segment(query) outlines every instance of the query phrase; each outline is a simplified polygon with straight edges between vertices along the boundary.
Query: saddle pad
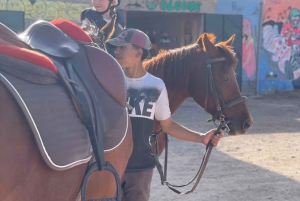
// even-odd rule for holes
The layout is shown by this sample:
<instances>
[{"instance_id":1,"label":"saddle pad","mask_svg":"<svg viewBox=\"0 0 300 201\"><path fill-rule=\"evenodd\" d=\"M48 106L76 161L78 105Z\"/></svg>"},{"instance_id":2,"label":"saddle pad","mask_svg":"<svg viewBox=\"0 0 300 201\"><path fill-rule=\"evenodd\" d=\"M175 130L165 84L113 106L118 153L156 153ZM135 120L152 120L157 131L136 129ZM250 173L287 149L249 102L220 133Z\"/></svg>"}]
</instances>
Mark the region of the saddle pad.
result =
<instances>
[{"instance_id":1,"label":"saddle pad","mask_svg":"<svg viewBox=\"0 0 300 201\"><path fill-rule=\"evenodd\" d=\"M9 56L5 54L0 54L0 69L8 73L17 77L33 83L40 84L52 84L57 83L59 82L59 78L57 74L47 68L42 67L38 65L28 62L24 60Z\"/></svg>"},{"instance_id":2,"label":"saddle pad","mask_svg":"<svg viewBox=\"0 0 300 201\"><path fill-rule=\"evenodd\" d=\"M52 84L43 85L32 83L14 76L0 69L0 80L8 89L13 95L20 106L30 126L35 138L41 154L44 160L49 167L55 170L65 170L81 164L87 163L90 159L92 155L92 151L87 130L81 121L65 88L61 86L59 82ZM10 65L14 65L13 59ZM0 62L0 68L2 65Z\"/></svg>"},{"instance_id":3,"label":"saddle pad","mask_svg":"<svg viewBox=\"0 0 300 201\"><path fill-rule=\"evenodd\" d=\"M23 33L19 34L19 37L31 47L32 49L37 50L56 57L63 58L69 57L78 52L79 47L77 43L71 38L55 26L46 21L39 20L28 27Z\"/></svg>"},{"instance_id":4,"label":"saddle pad","mask_svg":"<svg viewBox=\"0 0 300 201\"><path fill-rule=\"evenodd\" d=\"M23 60L48 69L56 73L58 72L55 66L51 60L45 56L41 54L30 50L25 48L21 48L12 46L6 46L0 45L0 54L6 55L11 57Z\"/></svg>"}]
</instances>

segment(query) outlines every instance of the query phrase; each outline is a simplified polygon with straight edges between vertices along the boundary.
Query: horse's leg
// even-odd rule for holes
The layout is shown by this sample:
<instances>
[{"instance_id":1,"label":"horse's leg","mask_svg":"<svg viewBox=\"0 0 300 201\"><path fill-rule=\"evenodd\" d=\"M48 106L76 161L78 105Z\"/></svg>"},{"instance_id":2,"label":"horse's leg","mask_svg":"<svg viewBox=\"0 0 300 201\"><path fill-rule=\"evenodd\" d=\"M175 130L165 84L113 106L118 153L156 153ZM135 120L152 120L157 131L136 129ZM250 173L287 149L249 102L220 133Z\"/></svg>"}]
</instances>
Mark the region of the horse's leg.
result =
<instances>
[{"instance_id":1,"label":"horse's leg","mask_svg":"<svg viewBox=\"0 0 300 201\"><path fill-rule=\"evenodd\" d=\"M88 182L86 193L86 198L89 199L106 198L110 198L115 197L116 191L116 184L114 176L110 172L106 171L98 172L93 173ZM132 132L131 127L131 123L129 120L128 126L128 130L125 138L119 146L113 150L105 153L106 160L110 162L116 169L118 173L120 178L122 178L128 162L128 160L132 152L133 147Z\"/></svg>"},{"instance_id":2,"label":"horse's leg","mask_svg":"<svg viewBox=\"0 0 300 201\"><path fill-rule=\"evenodd\" d=\"M64 171L55 171L49 168L44 162L39 152L39 150L24 115L13 97L0 81L0 165L0 195L1 201L51 201L55 200L74 201L84 175L87 165L83 165Z\"/></svg>"}]
</instances>

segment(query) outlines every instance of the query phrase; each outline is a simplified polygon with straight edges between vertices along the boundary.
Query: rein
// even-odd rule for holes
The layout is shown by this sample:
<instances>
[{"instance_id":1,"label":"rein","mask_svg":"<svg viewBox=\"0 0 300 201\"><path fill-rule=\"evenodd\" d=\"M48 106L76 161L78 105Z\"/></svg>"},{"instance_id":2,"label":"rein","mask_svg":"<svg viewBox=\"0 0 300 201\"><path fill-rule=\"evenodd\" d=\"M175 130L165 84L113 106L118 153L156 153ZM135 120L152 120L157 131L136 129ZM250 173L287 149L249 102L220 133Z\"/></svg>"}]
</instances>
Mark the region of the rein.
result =
<instances>
[{"instance_id":1,"label":"rein","mask_svg":"<svg viewBox=\"0 0 300 201\"><path fill-rule=\"evenodd\" d=\"M212 73L212 64L215 63L226 61L225 57L216 58L212 60L207 53L206 56L207 79L206 85L207 87L205 101L205 110L207 113L207 99L208 93L210 88L212 94L217 108L217 112L213 115L211 120L216 125L215 121L218 120L219 124L216 131L214 132L214 136L222 132L221 130L226 130L223 132L229 133L230 130L227 124L231 122L225 120L225 116L222 112L233 106L246 101L248 97L243 96L225 104L221 94L217 86ZM171 189L174 192L181 195L188 194L194 191L199 183L208 162L213 146L211 140L206 146L206 151L202 160L200 167L195 176L191 181L183 185L176 185L170 184L167 180L167 170L168 148L168 137L166 134L165 145L165 153L164 168L163 172L162 166L159 161L159 150L157 137L162 131L161 129L158 133L153 133L150 137L150 141L155 143L156 154L155 156L156 162L156 166L160 175L162 185L166 184L170 190ZM174 188L180 188L185 187L189 185L195 181L195 183L191 189L186 192L182 192ZM223 106L219 105L221 100Z\"/></svg>"}]
</instances>

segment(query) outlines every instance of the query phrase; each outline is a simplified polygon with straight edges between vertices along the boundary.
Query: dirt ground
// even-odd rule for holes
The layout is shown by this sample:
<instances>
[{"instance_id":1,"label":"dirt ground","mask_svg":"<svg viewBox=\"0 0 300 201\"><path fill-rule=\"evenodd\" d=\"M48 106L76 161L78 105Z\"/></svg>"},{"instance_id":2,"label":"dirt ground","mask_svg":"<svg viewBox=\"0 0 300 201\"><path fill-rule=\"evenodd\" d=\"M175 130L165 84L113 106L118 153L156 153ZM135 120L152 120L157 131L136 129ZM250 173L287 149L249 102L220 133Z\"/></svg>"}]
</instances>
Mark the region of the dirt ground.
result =
<instances>
[{"instance_id":1,"label":"dirt ground","mask_svg":"<svg viewBox=\"0 0 300 201\"><path fill-rule=\"evenodd\" d=\"M151 188L151 201L179 201L183 200L188 201L300 201L300 90L285 92L278 92L273 94L250 96L247 104L254 120L254 124L245 135L231 136L225 136L219 143L218 147L213 150L206 169L200 183L194 192L188 195L178 195L174 193L165 186L160 185L160 180L157 171L155 170ZM204 146L198 144L186 142L171 138L168 168L168 179L171 183L178 184L182 184L187 182L194 177L200 165L205 150ZM213 127L212 123L207 123L206 120L210 117L189 98L176 112L173 117L176 121L189 128L199 131L204 132ZM160 158L161 162L163 162L163 157Z\"/></svg>"}]
</instances>

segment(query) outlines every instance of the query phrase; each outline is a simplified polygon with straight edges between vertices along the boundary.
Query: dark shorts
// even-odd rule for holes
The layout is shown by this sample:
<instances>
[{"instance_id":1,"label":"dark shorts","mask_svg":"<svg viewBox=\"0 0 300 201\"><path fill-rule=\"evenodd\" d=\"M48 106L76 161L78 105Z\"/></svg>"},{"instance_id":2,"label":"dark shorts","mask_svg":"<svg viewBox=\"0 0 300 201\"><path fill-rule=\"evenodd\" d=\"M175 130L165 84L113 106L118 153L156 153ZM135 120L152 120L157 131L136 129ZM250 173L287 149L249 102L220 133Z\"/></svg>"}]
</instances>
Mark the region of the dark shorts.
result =
<instances>
[{"instance_id":1,"label":"dark shorts","mask_svg":"<svg viewBox=\"0 0 300 201\"><path fill-rule=\"evenodd\" d=\"M140 171L136 172L125 172L122 178L121 183L123 194L122 201L148 201L150 196L150 187L153 173L153 169L149 169L149 170Z\"/></svg>"}]
</instances>

